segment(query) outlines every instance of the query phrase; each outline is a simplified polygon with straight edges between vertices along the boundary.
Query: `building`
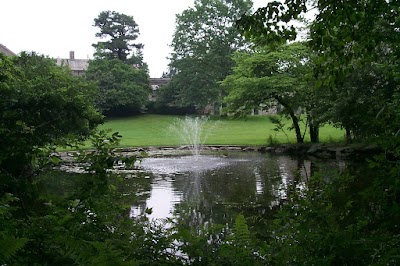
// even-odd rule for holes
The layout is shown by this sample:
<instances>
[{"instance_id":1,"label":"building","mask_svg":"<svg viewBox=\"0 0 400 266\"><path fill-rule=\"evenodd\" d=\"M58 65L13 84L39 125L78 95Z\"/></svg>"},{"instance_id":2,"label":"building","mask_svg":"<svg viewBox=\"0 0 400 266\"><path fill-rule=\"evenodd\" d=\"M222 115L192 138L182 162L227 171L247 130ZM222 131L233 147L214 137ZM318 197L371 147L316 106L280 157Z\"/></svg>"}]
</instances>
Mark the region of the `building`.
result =
<instances>
[{"instance_id":1,"label":"building","mask_svg":"<svg viewBox=\"0 0 400 266\"><path fill-rule=\"evenodd\" d=\"M163 85L167 85L170 80L170 78L150 78L150 82L152 90L151 94L149 96L149 100L153 102L157 100L157 96L159 88Z\"/></svg>"},{"instance_id":2,"label":"building","mask_svg":"<svg viewBox=\"0 0 400 266\"><path fill-rule=\"evenodd\" d=\"M1 53L7 56L15 56L16 54L9 49L7 47L0 43L0 53Z\"/></svg>"},{"instance_id":3,"label":"building","mask_svg":"<svg viewBox=\"0 0 400 266\"><path fill-rule=\"evenodd\" d=\"M67 65L71 70L73 74L73 75L80 76L84 74L88 67L89 63L89 59L75 59L75 56L74 51L70 51L70 55L68 59L63 59L59 58L56 60L56 64L60 66Z\"/></svg>"}]
</instances>

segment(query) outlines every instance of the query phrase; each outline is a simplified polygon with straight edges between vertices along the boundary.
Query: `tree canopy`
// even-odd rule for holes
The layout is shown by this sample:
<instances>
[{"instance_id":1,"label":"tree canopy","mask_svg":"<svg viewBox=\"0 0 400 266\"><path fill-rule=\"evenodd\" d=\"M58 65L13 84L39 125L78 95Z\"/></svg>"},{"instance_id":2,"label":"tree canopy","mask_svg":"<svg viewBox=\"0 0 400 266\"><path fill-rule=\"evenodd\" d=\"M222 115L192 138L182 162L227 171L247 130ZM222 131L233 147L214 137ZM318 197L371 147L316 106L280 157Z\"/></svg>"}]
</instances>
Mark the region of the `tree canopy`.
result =
<instances>
[{"instance_id":1,"label":"tree canopy","mask_svg":"<svg viewBox=\"0 0 400 266\"><path fill-rule=\"evenodd\" d=\"M275 106L280 105L284 107L283 112L290 116L292 120L298 142L303 142L303 136L300 131L298 111L300 107L306 108L309 106L305 101L304 95L308 93L308 87L310 85L306 78L311 72L311 54L307 47L300 43L287 44L274 49L266 47L260 48L253 52L237 52L233 58L236 64L231 75L227 76L222 83L228 90L228 95L224 98L227 105L227 112L236 113L240 115L247 115L250 110L263 108L268 109L271 105Z\"/></svg>"},{"instance_id":2,"label":"tree canopy","mask_svg":"<svg viewBox=\"0 0 400 266\"><path fill-rule=\"evenodd\" d=\"M97 59L90 62L86 75L87 79L95 83L99 88L99 93L96 102L99 108L106 114L111 114L126 115L139 112L147 103L150 92L150 84L146 68L136 68L131 65L125 63L118 59Z\"/></svg>"},{"instance_id":3,"label":"tree canopy","mask_svg":"<svg viewBox=\"0 0 400 266\"><path fill-rule=\"evenodd\" d=\"M102 116L98 113L93 101L96 94L96 87L91 83L85 82L82 78L73 76L68 68L58 67L53 60L34 53L22 53L18 56L9 58L0 55L1 78L0 83L0 131L1 139L0 146L1 153L0 160L0 168L17 176L31 174L23 171L25 167L30 165L32 158L32 152L39 147L68 144L74 138L83 139L89 136L94 128L102 121Z\"/></svg>"},{"instance_id":4,"label":"tree canopy","mask_svg":"<svg viewBox=\"0 0 400 266\"><path fill-rule=\"evenodd\" d=\"M133 17L113 11L102 11L98 17L94 19L94 26L99 28L100 31L95 36L105 40L92 45L96 48L96 55L100 58L106 58L111 59L115 58L126 62L131 57L135 57L134 51L137 49L140 50L143 46L142 44L133 42L138 38L139 34L138 24L135 21Z\"/></svg>"},{"instance_id":5,"label":"tree canopy","mask_svg":"<svg viewBox=\"0 0 400 266\"><path fill-rule=\"evenodd\" d=\"M174 102L171 103L178 106L194 106L200 111L206 106L215 102L221 101L222 93L218 81L222 80L228 75L233 64L231 57L234 51L246 48L248 44L239 33L235 26L235 22L239 19L241 15L250 11L252 6L252 2L248 0L229 1L225 0L196 0L193 7L187 9L177 16L176 21L176 26L172 43L173 52L171 56L170 70L172 78L169 88L164 88L170 92L168 93L173 95Z\"/></svg>"},{"instance_id":6,"label":"tree canopy","mask_svg":"<svg viewBox=\"0 0 400 266\"><path fill-rule=\"evenodd\" d=\"M320 103L317 109L322 120L334 121L336 125L346 128L348 137L352 134L361 137L381 135L393 135L399 127L395 109L398 108L399 78L400 33L399 29L400 15L400 1L386 1L382 0L360 1L353 0L347 1L320 0L316 1L306 0L287 0L282 2L271 2L251 15L242 17L238 24L242 33L253 41L268 43L270 46L278 45L287 41L296 39L297 31L292 21L311 12L315 12L315 19L310 22L310 33L306 43L315 54L315 66L313 72L316 79L314 93L324 95L317 90L328 90L323 98L319 99Z\"/></svg>"},{"instance_id":7,"label":"tree canopy","mask_svg":"<svg viewBox=\"0 0 400 266\"><path fill-rule=\"evenodd\" d=\"M109 40L92 45L98 50L95 55L95 59L90 61L86 76L87 79L94 82L98 85L100 92L96 98L96 103L103 113L117 115L125 115L137 113L146 106L150 92L150 85L147 64L143 62L142 45L134 43L139 34L138 26L131 15L130 16L113 11L103 11L95 20L95 26L100 27L100 32L96 33L96 37L104 38L108 38Z\"/></svg>"},{"instance_id":8,"label":"tree canopy","mask_svg":"<svg viewBox=\"0 0 400 266\"><path fill-rule=\"evenodd\" d=\"M361 1L354 0L346 1L322 0L315 1L309 0L286 0L282 2L274 1L259 9L251 16L243 16L239 22L241 32L252 40L261 38L270 43L281 43L287 40L294 40L298 34L291 22L312 11L316 13L315 19L311 22L310 31L309 45L319 56L318 67L315 68L315 74L320 77L319 85L331 86L344 80L347 72L357 65L376 61L383 55L392 54L394 62L398 61L400 53L399 49L400 33L398 29L400 17L399 1L387 1L383 0ZM353 60L357 64L350 64Z\"/></svg>"}]
</instances>

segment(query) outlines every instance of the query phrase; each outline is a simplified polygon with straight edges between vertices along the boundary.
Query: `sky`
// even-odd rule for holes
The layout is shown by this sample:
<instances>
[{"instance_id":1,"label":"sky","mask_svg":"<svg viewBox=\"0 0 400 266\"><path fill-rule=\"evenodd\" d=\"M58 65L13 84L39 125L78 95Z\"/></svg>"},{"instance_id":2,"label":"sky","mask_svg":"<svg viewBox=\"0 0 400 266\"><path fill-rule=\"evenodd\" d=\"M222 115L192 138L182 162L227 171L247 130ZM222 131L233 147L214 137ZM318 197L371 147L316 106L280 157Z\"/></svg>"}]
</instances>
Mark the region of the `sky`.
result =
<instances>
[{"instance_id":1,"label":"sky","mask_svg":"<svg viewBox=\"0 0 400 266\"><path fill-rule=\"evenodd\" d=\"M102 11L110 10L132 16L139 27L140 35L137 42L144 44L144 61L149 65L150 77L155 78L161 77L162 73L167 70L169 55L172 51L170 46L175 27L175 15L181 13L186 9L193 6L195 0L34 0L14 0L2 2L2 11L0 17L0 42L16 54L22 51L32 51L55 58L69 58L69 51L75 51L75 59L87 59L93 58L94 49L91 44L96 43L101 39L95 37L95 33L99 30L93 26L94 20ZM263 5L268 0L253 0L255 8Z\"/></svg>"}]
</instances>

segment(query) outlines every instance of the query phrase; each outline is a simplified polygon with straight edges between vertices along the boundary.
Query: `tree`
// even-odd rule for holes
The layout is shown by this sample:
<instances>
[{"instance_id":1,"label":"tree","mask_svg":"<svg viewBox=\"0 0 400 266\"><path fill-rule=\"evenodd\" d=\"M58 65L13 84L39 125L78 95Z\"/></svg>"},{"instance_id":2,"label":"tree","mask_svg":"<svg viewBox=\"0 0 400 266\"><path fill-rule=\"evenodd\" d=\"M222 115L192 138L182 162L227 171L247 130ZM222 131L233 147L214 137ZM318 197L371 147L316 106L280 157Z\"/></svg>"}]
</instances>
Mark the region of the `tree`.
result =
<instances>
[{"instance_id":1,"label":"tree","mask_svg":"<svg viewBox=\"0 0 400 266\"><path fill-rule=\"evenodd\" d=\"M276 49L259 49L252 53L244 52L239 52L235 54L234 58L236 65L233 69L233 74L230 75L221 83L228 88L229 93L225 100L228 105L228 112L235 112L241 114L247 114L250 110L264 106L268 106L272 100L284 107L284 112L292 119L293 125L296 135L297 142L303 142L304 136L301 131L299 122L300 118L298 112L300 107L304 107L310 116L309 104L303 101L305 93L310 85L304 77L308 75L311 70L310 66L311 62L310 52L301 42L288 45L284 45ZM317 137L312 140L317 142Z\"/></svg>"},{"instance_id":2,"label":"tree","mask_svg":"<svg viewBox=\"0 0 400 266\"><path fill-rule=\"evenodd\" d=\"M143 61L143 55L141 51L142 45L133 43L137 38L139 33L138 26L132 17L113 11L103 11L95 21L95 26L100 27L100 32L96 33L96 37L105 38L109 38L109 40L104 42L99 42L93 45L97 50L95 60L90 61L86 77L88 80L96 82L99 87L100 92L96 100L99 107L105 114L122 115L136 113L143 109L147 102L150 91L150 85L147 65ZM136 48L136 52L132 50Z\"/></svg>"},{"instance_id":3,"label":"tree","mask_svg":"<svg viewBox=\"0 0 400 266\"><path fill-rule=\"evenodd\" d=\"M348 74L346 79L342 83L329 90L318 89L321 95L319 103L315 110L323 119L332 122L337 126L345 129L348 143L354 140L364 140L371 137L392 135L398 130L399 120L393 104L397 105L396 100L396 90L398 94L398 90L393 73L393 68L380 63L371 63L373 64L355 67L353 72Z\"/></svg>"},{"instance_id":4,"label":"tree","mask_svg":"<svg viewBox=\"0 0 400 266\"><path fill-rule=\"evenodd\" d=\"M319 85L324 84L331 87L343 81L346 77L346 72L351 72L355 66L376 61L383 55L392 54L394 62L398 62L400 51L399 45L400 35L398 28L400 17L400 1L386 1L382 0L362 1L353 0L347 1L321 0L316 1L308 0L286 0L282 2L269 2L266 7L258 9L253 15L242 17L238 24L242 33L249 38L255 40L263 39L267 42L282 43L296 38L297 32L295 27L290 23L312 10L316 10L316 16L310 26L310 36L309 45L319 56L318 64L314 73L320 77Z\"/></svg>"},{"instance_id":5,"label":"tree","mask_svg":"<svg viewBox=\"0 0 400 266\"><path fill-rule=\"evenodd\" d=\"M143 46L144 45L133 42L139 37L139 30L137 25L132 16L130 16L113 11L102 11L94 21L94 26L100 28L100 32L96 33L96 37L109 39L92 45L96 48L96 56L100 58L117 59L124 61L130 60L129 56L134 57L133 49L137 49L138 53Z\"/></svg>"},{"instance_id":6,"label":"tree","mask_svg":"<svg viewBox=\"0 0 400 266\"><path fill-rule=\"evenodd\" d=\"M90 62L88 69L86 73L86 78L91 81L96 82L99 88L99 93L96 99L97 104L102 111L107 114L130 114L138 112L146 105L150 91L150 87L149 80L146 68L136 68L123 62L118 59L96 59Z\"/></svg>"},{"instance_id":7,"label":"tree","mask_svg":"<svg viewBox=\"0 0 400 266\"><path fill-rule=\"evenodd\" d=\"M307 4L313 4L318 13L312 23L309 44L311 48L319 57L314 71L317 87L326 92L327 97L324 104L331 119L351 129L354 133L371 137L382 137L377 142L384 152L370 160L370 167L357 172L355 177L349 176L348 171L336 178L330 178L329 183L324 180L324 173L312 179L307 188L298 186L295 200L284 206L273 229L271 239L277 240L275 244L271 242L271 246L277 245L271 252L277 259L276 264L302 264L307 265L346 264L398 264L399 242L399 233L396 225L399 220L399 138L399 65L400 33L399 29L400 15L400 1L380 0L359 1L355 0L342 1L324 0L286 0L283 4L276 1L241 21L242 30L248 37L283 42L296 37L296 31L289 28L276 28L309 10Z\"/></svg>"},{"instance_id":8,"label":"tree","mask_svg":"<svg viewBox=\"0 0 400 266\"><path fill-rule=\"evenodd\" d=\"M397 97L399 93L399 79L400 33L398 27L400 20L400 2L379 0L365 1L358 1L354 0L346 1L320 0L316 1L306 0L287 0L283 2L271 2L250 16L244 16L239 23L241 31L249 38L254 40L279 43L295 39L297 33L295 28L290 26L291 21L312 10L316 10L316 15L310 26L309 46L317 56L313 75L317 78L316 87L330 91L326 94L332 93L331 102L323 101L330 106L336 106L336 113L328 111L330 118L346 128L349 137L351 132L359 136L368 134L377 135L377 128L382 129L378 135L394 135L398 130L398 118L395 110L399 108ZM350 89L354 94L348 93ZM351 81L357 80L357 83Z\"/></svg>"},{"instance_id":9,"label":"tree","mask_svg":"<svg viewBox=\"0 0 400 266\"><path fill-rule=\"evenodd\" d=\"M174 102L172 104L180 106L194 106L199 111L204 109L204 107L215 102L220 102L223 94L218 82L222 80L228 75L233 64L231 57L232 53L237 50L244 49L248 45L240 35L235 26L235 22L243 14L249 12L252 6L252 2L248 0L238 0L234 1L222 0L196 0L193 8L186 9L182 14L177 15L175 32L173 37L172 46L173 50L170 66L170 72L174 73L170 85L172 89L168 90L175 95L173 95Z\"/></svg>"},{"instance_id":10,"label":"tree","mask_svg":"<svg viewBox=\"0 0 400 266\"><path fill-rule=\"evenodd\" d=\"M168 252L172 245L165 231L143 220L137 221L127 215L129 206L135 198L135 193L127 200L116 187L122 185L116 175L107 170L117 162L123 162L127 167L134 166L135 156L123 157L114 150L120 136L116 133L109 137L103 132L93 133L94 129L103 119L94 106L96 86L79 77L73 76L69 68L57 66L54 60L35 54L22 53L19 57L7 58L0 54L0 264L15 265L105 265L157 264L164 265L176 265L180 262ZM94 150L79 152L80 156L76 156L78 163L85 166L87 172L80 175L61 172L53 168L61 159L51 153L61 145L75 144L77 140L85 140L90 134Z\"/></svg>"},{"instance_id":11,"label":"tree","mask_svg":"<svg viewBox=\"0 0 400 266\"><path fill-rule=\"evenodd\" d=\"M33 178L32 166L35 156L37 160L36 151L47 146L68 144L74 139L84 140L102 120L102 116L96 110L93 100L97 89L93 84L86 82L81 78L73 76L68 68L58 67L53 60L34 53L21 53L21 55L11 58L0 57L1 76L0 81L0 135L2 140L8 140L0 142L0 173L7 173L10 179L1 184L9 184L15 176L21 183Z\"/></svg>"}]
</instances>

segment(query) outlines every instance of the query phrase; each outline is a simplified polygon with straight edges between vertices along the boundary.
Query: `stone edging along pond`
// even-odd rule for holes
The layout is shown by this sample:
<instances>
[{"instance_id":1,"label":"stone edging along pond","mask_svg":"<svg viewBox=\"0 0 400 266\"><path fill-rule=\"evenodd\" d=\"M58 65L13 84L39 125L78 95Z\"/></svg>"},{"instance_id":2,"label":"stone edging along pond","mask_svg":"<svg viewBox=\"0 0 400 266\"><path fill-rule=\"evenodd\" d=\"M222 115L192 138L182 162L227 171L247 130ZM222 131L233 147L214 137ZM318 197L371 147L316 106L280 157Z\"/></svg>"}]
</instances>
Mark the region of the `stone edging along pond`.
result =
<instances>
[{"instance_id":1,"label":"stone edging along pond","mask_svg":"<svg viewBox=\"0 0 400 266\"><path fill-rule=\"evenodd\" d=\"M340 146L336 145L319 143L317 144L303 143L305 144L284 144L273 146L253 146L231 145L206 145L202 146L202 150L207 151L255 151L263 153L279 154L283 154L297 156L310 156L325 159L363 158L377 154L380 152L380 148L375 145L361 145L363 144L354 145ZM184 152L189 150L189 146L165 146L161 147L153 147L119 148L117 150L123 153L128 153L137 154L141 152L147 153L151 156L161 156L175 153L180 151Z\"/></svg>"}]
</instances>

